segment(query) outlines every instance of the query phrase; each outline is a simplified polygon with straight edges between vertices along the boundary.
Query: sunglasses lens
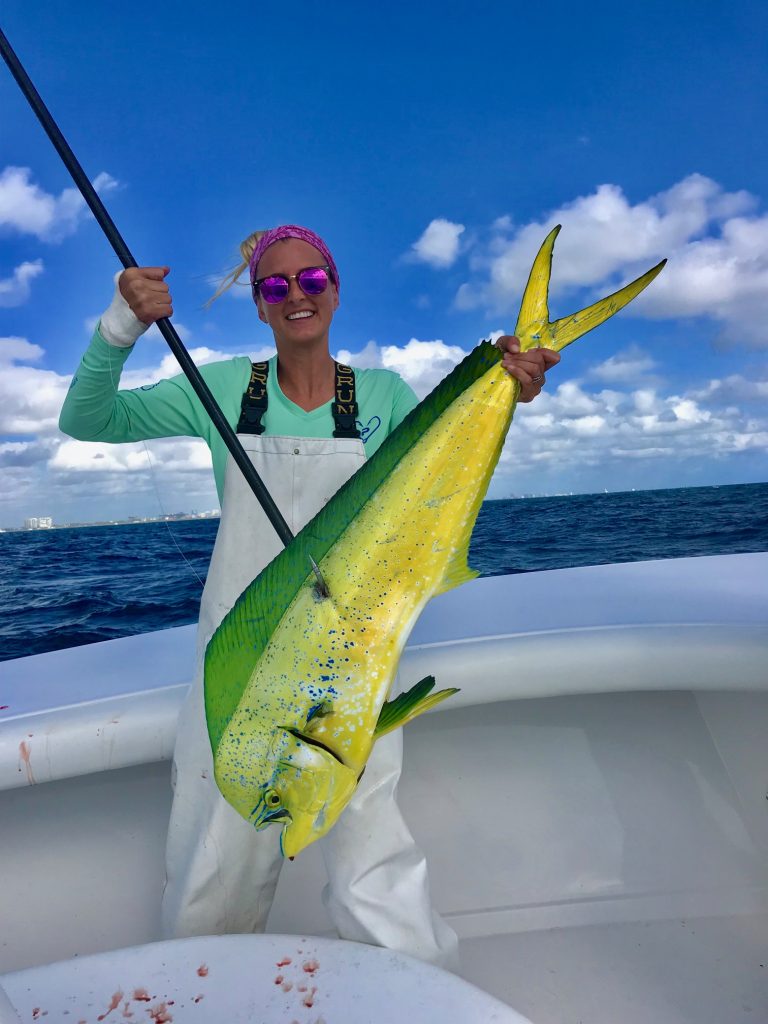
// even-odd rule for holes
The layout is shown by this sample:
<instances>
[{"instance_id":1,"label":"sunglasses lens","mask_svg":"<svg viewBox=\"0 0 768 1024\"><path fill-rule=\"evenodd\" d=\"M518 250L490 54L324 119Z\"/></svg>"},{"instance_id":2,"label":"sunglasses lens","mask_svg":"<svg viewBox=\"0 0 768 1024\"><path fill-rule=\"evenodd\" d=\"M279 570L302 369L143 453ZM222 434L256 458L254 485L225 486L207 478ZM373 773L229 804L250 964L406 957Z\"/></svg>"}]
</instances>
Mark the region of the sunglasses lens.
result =
<instances>
[{"instance_id":1,"label":"sunglasses lens","mask_svg":"<svg viewBox=\"0 0 768 1024\"><path fill-rule=\"evenodd\" d=\"M305 294L312 296L322 294L326 289L328 285L328 275L324 268L309 268L301 271L298 276L298 283Z\"/></svg>"},{"instance_id":2,"label":"sunglasses lens","mask_svg":"<svg viewBox=\"0 0 768 1024\"><path fill-rule=\"evenodd\" d=\"M262 297L267 303L274 304L281 302L287 297L289 289L289 283L284 277L274 276L263 279L259 286L259 292Z\"/></svg>"}]
</instances>

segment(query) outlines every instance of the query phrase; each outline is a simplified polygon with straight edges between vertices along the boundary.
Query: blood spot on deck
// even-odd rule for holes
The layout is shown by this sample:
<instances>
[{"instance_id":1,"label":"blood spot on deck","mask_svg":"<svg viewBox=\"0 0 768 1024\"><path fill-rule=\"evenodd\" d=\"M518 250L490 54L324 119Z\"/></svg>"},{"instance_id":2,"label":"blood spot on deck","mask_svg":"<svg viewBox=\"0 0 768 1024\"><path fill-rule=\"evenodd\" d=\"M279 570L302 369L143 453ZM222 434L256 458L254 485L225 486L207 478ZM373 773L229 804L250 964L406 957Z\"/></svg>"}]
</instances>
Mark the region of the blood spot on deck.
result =
<instances>
[{"instance_id":1,"label":"blood spot on deck","mask_svg":"<svg viewBox=\"0 0 768 1024\"><path fill-rule=\"evenodd\" d=\"M305 962L302 966L302 970L306 973L310 975L314 975L319 968L319 963L316 959L312 959Z\"/></svg>"},{"instance_id":2,"label":"blood spot on deck","mask_svg":"<svg viewBox=\"0 0 768 1024\"><path fill-rule=\"evenodd\" d=\"M203 977L207 977L209 973L209 970L206 964L201 964L197 971L198 976Z\"/></svg>"},{"instance_id":3,"label":"blood spot on deck","mask_svg":"<svg viewBox=\"0 0 768 1024\"><path fill-rule=\"evenodd\" d=\"M112 995L110 1004L105 1012L97 1017L97 1021L103 1021L113 1010L118 1009L119 1005L123 998L123 991L117 991Z\"/></svg>"},{"instance_id":4,"label":"blood spot on deck","mask_svg":"<svg viewBox=\"0 0 768 1024\"><path fill-rule=\"evenodd\" d=\"M133 993L132 999L136 1001L143 1001L147 1002L151 1001L151 997L145 988L136 988Z\"/></svg>"},{"instance_id":5,"label":"blood spot on deck","mask_svg":"<svg viewBox=\"0 0 768 1024\"><path fill-rule=\"evenodd\" d=\"M311 1008L314 1004L314 998L317 992L317 988L313 987L309 993L305 997L303 1001L303 1005L308 1008Z\"/></svg>"},{"instance_id":6,"label":"blood spot on deck","mask_svg":"<svg viewBox=\"0 0 768 1024\"><path fill-rule=\"evenodd\" d=\"M279 968L292 964L292 959L289 957L285 957L280 961L275 964Z\"/></svg>"},{"instance_id":7,"label":"blood spot on deck","mask_svg":"<svg viewBox=\"0 0 768 1024\"><path fill-rule=\"evenodd\" d=\"M30 745L26 741L22 740L19 744L19 753L20 761L24 763L26 770L27 780L29 784L34 784L35 780L30 761L31 753ZM21 764L19 766L19 771L22 771Z\"/></svg>"},{"instance_id":8,"label":"blood spot on deck","mask_svg":"<svg viewBox=\"0 0 768 1024\"><path fill-rule=\"evenodd\" d=\"M150 1019L157 1024L172 1024L173 1019L172 1015L168 1012L166 1002L162 1002L155 1007L151 1008L146 1011L150 1014Z\"/></svg>"}]
</instances>

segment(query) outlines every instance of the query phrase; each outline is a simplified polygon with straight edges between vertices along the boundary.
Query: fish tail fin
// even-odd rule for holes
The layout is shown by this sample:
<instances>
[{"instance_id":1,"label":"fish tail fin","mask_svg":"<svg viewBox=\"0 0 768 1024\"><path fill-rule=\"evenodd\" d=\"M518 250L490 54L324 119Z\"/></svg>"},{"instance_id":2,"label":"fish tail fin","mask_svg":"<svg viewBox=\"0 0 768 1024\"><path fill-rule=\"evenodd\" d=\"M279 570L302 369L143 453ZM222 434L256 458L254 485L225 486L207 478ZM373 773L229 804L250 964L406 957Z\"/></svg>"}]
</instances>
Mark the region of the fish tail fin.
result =
<instances>
[{"instance_id":1,"label":"fish tail fin","mask_svg":"<svg viewBox=\"0 0 768 1024\"><path fill-rule=\"evenodd\" d=\"M558 351L607 320L641 293L662 270L667 261L664 259L640 277L606 298L600 300L580 311L555 321L551 326L553 341L552 348Z\"/></svg>"},{"instance_id":2,"label":"fish tail fin","mask_svg":"<svg viewBox=\"0 0 768 1024\"><path fill-rule=\"evenodd\" d=\"M607 320L640 294L662 270L667 261L663 260L637 279L610 295L575 313L552 322L549 322L548 296L554 244L561 228L558 224L547 236L534 261L525 290L515 330L523 351L536 347L546 347L558 351Z\"/></svg>"},{"instance_id":3,"label":"fish tail fin","mask_svg":"<svg viewBox=\"0 0 768 1024\"><path fill-rule=\"evenodd\" d=\"M547 236L541 246L533 263L522 299L515 332L521 338L520 332L526 329L532 330L535 325L549 326L548 294L554 245L556 239L561 229L561 225L557 225Z\"/></svg>"}]
</instances>

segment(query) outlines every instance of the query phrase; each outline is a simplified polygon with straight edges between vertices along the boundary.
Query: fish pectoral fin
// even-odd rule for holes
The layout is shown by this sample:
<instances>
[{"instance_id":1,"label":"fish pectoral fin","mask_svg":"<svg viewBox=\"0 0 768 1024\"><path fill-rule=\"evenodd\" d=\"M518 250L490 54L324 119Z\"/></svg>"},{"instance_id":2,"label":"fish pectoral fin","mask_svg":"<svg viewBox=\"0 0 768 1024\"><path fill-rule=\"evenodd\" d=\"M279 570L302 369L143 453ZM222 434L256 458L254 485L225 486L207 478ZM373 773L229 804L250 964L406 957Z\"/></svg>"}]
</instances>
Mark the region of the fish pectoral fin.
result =
<instances>
[{"instance_id":1,"label":"fish pectoral fin","mask_svg":"<svg viewBox=\"0 0 768 1024\"><path fill-rule=\"evenodd\" d=\"M458 688L450 688L431 693L436 681L433 676L427 676L407 691L397 696L394 700L385 702L381 710L374 732L374 739L384 735L414 719L457 692Z\"/></svg>"},{"instance_id":2,"label":"fish pectoral fin","mask_svg":"<svg viewBox=\"0 0 768 1024\"><path fill-rule=\"evenodd\" d=\"M330 700L324 700L319 703L311 707L308 712L306 722L308 724L316 718L326 717L334 712L334 703Z\"/></svg>"},{"instance_id":3,"label":"fish pectoral fin","mask_svg":"<svg viewBox=\"0 0 768 1024\"><path fill-rule=\"evenodd\" d=\"M552 322L549 321L548 297L554 243L561 228L558 224L548 235L537 254L528 279L514 333L520 338L522 351L535 347L546 347L558 351L604 322L625 306L644 290L664 267L667 260L663 260L643 275L616 292L580 311Z\"/></svg>"},{"instance_id":4,"label":"fish pectoral fin","mask_svg":"<svg viewBox=\"0 0 768 1024\"><path fill-rule=\"evenodd\" d=\"M330 746L310 734L301 731L293 727L283 726L283 730L291 735L300 743L311 750L321 754L323 753L333 758L338 764L345 765L340 756Z\"/></svg>"}]
</instances>

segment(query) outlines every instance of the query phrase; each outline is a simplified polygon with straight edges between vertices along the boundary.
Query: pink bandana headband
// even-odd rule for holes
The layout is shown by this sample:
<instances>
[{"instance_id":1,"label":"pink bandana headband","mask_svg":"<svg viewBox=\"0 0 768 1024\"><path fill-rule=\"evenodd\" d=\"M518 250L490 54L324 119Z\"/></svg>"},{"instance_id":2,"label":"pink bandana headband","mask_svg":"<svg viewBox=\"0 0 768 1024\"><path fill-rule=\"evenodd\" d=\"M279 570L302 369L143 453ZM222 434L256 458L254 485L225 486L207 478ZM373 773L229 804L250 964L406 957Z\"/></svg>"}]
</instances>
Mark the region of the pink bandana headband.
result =
<instances>
[{"instance_id":1,"label":"pink bandana headband","mask_svg":"<svg viewBox=\"0 0 768 1024\"><path fill-rule=\"evenodd\" d=\"M257 270L258 264L266 249L279 240L287 238L297 238L308 243L317 249L322 255L330 270L331 277L338 289L340 284L339 277L335 262L325 242L319 236L309 229L295 225L282 225L265 232L257 242L249 262L250 280L252 287L257 277Z\"/></svg>"}]
</instances>

